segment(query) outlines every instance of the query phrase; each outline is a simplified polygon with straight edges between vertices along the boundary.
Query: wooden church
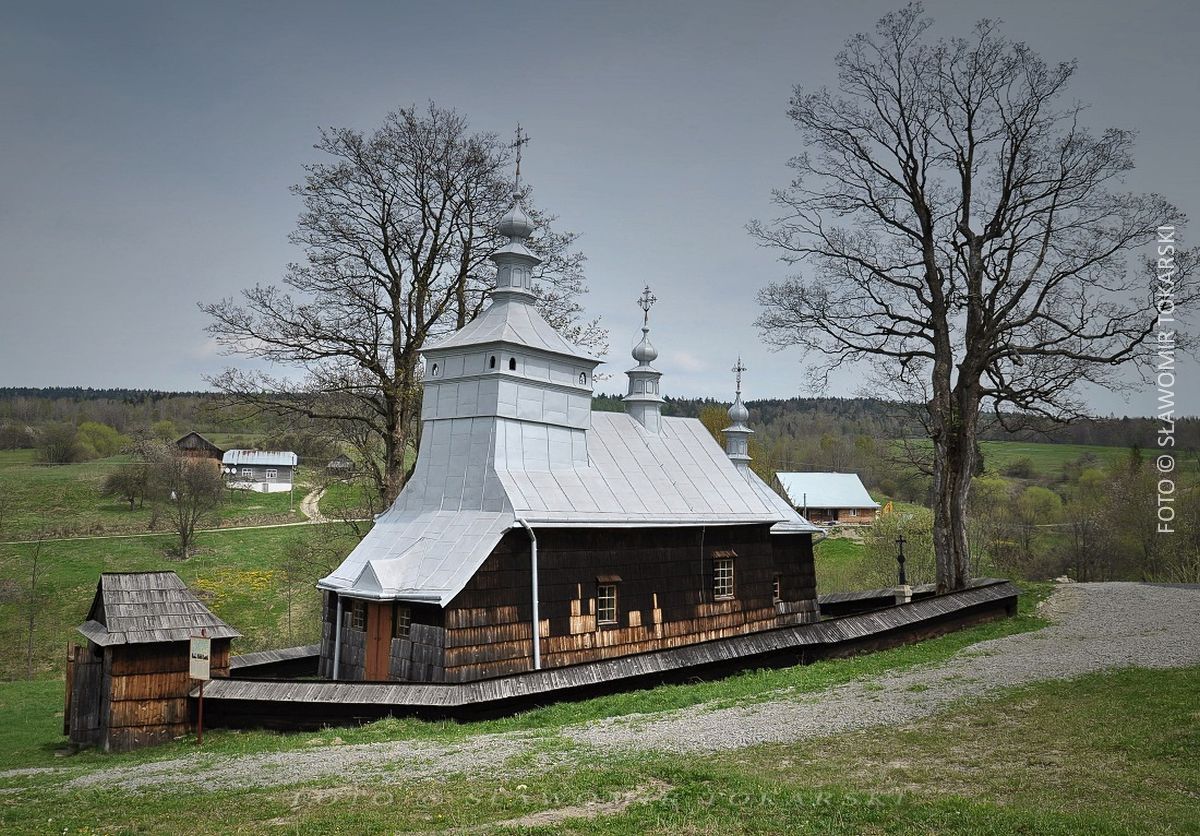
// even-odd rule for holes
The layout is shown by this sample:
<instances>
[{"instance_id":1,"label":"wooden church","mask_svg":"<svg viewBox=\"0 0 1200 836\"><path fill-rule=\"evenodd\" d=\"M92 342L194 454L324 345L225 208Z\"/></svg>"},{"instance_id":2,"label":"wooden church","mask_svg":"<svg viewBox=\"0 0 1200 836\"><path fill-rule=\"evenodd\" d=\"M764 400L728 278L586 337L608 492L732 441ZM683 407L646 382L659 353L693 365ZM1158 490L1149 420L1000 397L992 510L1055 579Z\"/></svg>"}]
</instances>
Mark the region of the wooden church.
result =
<instances>
[{"instance_id":1,"label":"wooden church","mask_svg":"<svg viewBox=\"0 0 1200 836\"><path fill-rule=\"evenodd\" d=\"M526 246L534 225L517 202L499 224L509 242L493 254L498 282L489 308L470 324L425 353L423 431L415 471L394 504L336 570L319 582L324 598L320 672L336 680L460 682L636 654L817 620L811 525L751 471L739 361L737 393L723 451L698 420L663 416L657 353L649 338L650 289L638 300L643 312L642 339L634 349L624 413L592 412L593 373L599 361L563 338L534 308L533 269L540 262Z\"/></svg>"}]
</instances>

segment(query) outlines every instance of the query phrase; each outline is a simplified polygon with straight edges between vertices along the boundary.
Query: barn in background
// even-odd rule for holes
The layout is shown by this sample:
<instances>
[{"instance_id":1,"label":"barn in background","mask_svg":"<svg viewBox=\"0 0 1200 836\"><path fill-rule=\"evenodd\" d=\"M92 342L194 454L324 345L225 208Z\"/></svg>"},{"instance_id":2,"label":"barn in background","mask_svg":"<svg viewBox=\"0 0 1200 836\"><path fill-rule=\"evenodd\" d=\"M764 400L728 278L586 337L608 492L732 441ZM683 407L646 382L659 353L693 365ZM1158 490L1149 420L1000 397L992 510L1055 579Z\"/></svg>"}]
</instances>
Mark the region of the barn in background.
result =
<instances>
[{"instance_id":1,"label":"barn in background","mask_svg":"<svg viewBox=\"0 0 1200 836\"><path fill-rule=\"evenodd\" d=\"M793 506L812 522L841 525L869 525L876 520L881 506L869 494L857 474L829 472L779 472L777 477Z\"/></svg>"},{"instance_id":2,"label":"barn in background","mask_svg":"<svg viewBox=\"0 0 1200 836\"><path fill-rule=\"evenodd\" d=\"M95 745L106 751L123 751L171 739L188 732L191 726L188 695L194 683L189 676L189 642L191 637L204 634L211 639L211 672L214 677L229 676L230 639L242 635L212 613L173 572L102 573L87 621L78 629L87 639L86 645L72 645L68 652L64 731L73 745Z\"/></svg>"},{"instance_id":3,"label":"barn in background","mask_svg":"<svg viewBox=\"0 0 1200 836\"><path fill-rule=\"evenodd\" d=\"M198 432L191 431L177 439L174 443L184 456L195 458L210 458L220 462L226 452Z\"/></svg>"}]
</instances>

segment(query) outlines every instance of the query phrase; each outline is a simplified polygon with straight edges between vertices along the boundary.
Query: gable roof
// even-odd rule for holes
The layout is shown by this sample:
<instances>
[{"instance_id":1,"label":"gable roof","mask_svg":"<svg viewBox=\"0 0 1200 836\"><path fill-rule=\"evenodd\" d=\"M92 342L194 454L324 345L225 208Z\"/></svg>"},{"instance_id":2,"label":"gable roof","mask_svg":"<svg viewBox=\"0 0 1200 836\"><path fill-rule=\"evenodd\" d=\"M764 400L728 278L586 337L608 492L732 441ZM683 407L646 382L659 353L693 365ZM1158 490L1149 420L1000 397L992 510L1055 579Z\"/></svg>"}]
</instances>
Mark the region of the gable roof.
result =
<instances>
[{"instance_id":1,"label":"gable roof","mask_svg":"<svg viewBox=\"0 0 1200 836\"><path fill-rule=\"evenodd\" d=\"M777 475L789 498L795 507L824 508L880 508L879 504L870 497L857 474L824 472L782 472Z\"/></svg>"},{"instance_id":2,"label":"gable roof","mask_svg":"<svg viewBox=\"0 0 1200 836\"><path fill-rule=\"evenodd\" d=\"M664 417L660 434L651 433L625 413L594 413L587 440L589 466L526 470L520 457L506 457L504 434L500 431L478 440L488 445L486 467L470 456L449 457L461 463L461 471L427 467L429 446L434 445L433 433L423 434L417 469L397 500L336 570L318 584L356 597L426 601L447 605L466 585L507 531L524 521L535 527L573 527L582 528L770 524L774 533L818 531L754 474L742 474L697 419Z\"/></svg>"},{"instance_id":3,"label":"gable roof","mask_svg":"<svg viewBox=\"0 0 1200 836\"><path fill-rule=\"evenodd\" d=\"M288 451L269 451L249 449L234 449L225 452L222 458L222 463L228 465L296 466L298 458L296 453Z\"/></svg>"},{"instance_id":4,"label":"gable roof","mask_svg":"<svg viewBox=\"0 0 1200 836\"><path fill-rule=\"evenodd\" d=\"M103 573L98 582L96 594L87 621L77 629L85 636L100 646L162 642L185 641L204 630L210 638L232 638L242 636L207 608L174 572L143 572L139 573Z\"/></svg>"},{"instance_id":5,"label":"gable roof","mask_svg":"<svg viewBox=\"0 0 1200 836\"><path fill-rule=\"evenodd\" d=\"M217 454L223 454L224 450L209 440L199 432L195 431L189 431L174 441L175 446L182 446L187 439L194 438L199 442L198 447L209 450ZM196 449L194 446L186 449Z\"/></svg>"}]
</instances>

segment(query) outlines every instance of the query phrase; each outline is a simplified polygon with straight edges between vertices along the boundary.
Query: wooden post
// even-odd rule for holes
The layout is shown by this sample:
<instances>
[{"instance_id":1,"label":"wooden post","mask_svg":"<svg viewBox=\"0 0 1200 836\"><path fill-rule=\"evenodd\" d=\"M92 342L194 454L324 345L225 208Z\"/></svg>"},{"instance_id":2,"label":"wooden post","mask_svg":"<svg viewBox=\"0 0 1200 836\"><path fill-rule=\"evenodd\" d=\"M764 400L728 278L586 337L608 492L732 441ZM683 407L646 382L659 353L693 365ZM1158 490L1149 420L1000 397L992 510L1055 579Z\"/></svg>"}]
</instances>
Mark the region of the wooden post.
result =
<instances>
[{"instance_id":1,"label":"wooden post","mask_svg":"<svg viewBox=\"0 0 1200 836\"><path fill-rule=\"evenodd\" d=\"M203 722L204 700L204 690L205 680L201 680L199 689L197 735L197 746L202 745L203 737Z\"/></svg>"}]
</instances>

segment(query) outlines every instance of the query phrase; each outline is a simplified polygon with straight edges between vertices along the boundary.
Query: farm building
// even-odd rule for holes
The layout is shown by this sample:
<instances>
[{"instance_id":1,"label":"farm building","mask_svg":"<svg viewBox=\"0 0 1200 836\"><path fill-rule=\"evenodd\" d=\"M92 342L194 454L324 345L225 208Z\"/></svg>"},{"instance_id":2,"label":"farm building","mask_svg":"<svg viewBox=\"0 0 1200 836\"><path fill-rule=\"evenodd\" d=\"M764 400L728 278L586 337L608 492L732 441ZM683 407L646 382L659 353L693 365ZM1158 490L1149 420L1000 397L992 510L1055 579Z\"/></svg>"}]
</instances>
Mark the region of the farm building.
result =
<instances>
[{"instance_id":1,"label":"farm building","mask_svg":"<svg viewBox=\"0 0 1200 836\"><path fill-rule=\"evenodd\" d=\"M881 506L872 499L857 475L852 473L816 472L781 472L776 475L791 502L807 519L817 523L840 524L869 524L874 522Z\"/></svg>"},{"instance_id":2,"label":"farm building","mask_svg":"<svg viewBox=\"0 0 1200 836\"><path fill-rule=\"evenodd\" d=\"M299 459L294 452L235 449L226 452L221 460L229 488L257 491L267 493L288 491L292 489L295 469Z\"/></svg>"},{"instance_id":3,"label":"farm building","mask_svg":"<svg viewBox=\"0 0 1200 836\"><path fill-rule=\"evenodd\" d=\"M174 572L102 573L86 622L78 629L87 639L86 646L72 645L68 653L64 732L75 745L95 745L105 750L122 751L157 742L167 741L188 731L190 726L188 695L193 683L189 676L189 639L204 633L211 641L211 667L213 676L228 676L230 640L241 635L207 609Z\"/></svg>"},{"instance_id":4,"label":"farm building","mask_svg":"<svg viewBox=\"0 0 1200 836\"><path fill-rule=\"evenodd\" d=\"M193 431L184 435L175 441L175 446L186 456L197 458L209 458L221 461L226 452L197 432Z\"/></svg>"},{"instance_id":5,"label":"farm building","mask_svg":"<svg viewBox=\"0 0 1200 836\"><path fill-rule=\"evenodd\" d=\"M423 430L414 473L395 502L338 568L318 583L324 594L320 673L333 679L459 682L624 657L817 620L812 552L813 527L751 471L746 442L750 432L739 386L724 451L696 419L665 417L648 318L653 299L648 288L641 298L642 338L634 349L624 413L592 413L593 373L599 361L563 338L534 308L533 269L540 261L525 247L534 225L516 204L498 227L509 242L492 255L499 271L491 305L473 322L424 353Z\"/></svg>"},{"instance_id":6,"label":"farm building","mask_svg":"<svg viewBox=\"0 0 1200 836\"><path fill-rule=\"evenodd\" d=\"M345 454L340 454L330 460L326 466L327 471L334 475L350 475L356 470L355 463L350 457Z\"/></svg>"}]
</instances>

